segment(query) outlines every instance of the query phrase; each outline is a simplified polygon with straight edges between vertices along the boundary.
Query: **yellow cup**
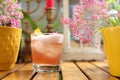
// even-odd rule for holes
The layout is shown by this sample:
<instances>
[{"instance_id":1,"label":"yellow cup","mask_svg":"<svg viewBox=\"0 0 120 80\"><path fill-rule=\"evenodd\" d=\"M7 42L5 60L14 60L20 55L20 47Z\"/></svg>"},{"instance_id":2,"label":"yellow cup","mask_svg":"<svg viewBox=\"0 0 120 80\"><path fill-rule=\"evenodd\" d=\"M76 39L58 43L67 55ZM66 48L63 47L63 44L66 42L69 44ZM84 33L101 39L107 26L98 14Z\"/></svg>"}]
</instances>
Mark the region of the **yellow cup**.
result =
<instances>
[{"instance_id":1,"label":"yellow cup","mask_svg":"<svg viewBox=\"0 0 120 80\"><path fill-rule=\"evenodd\" d=\"M108 62L110 72L113 76L117 76L120 77L120 27L109 27L107 28L103 28L102 31L103 38L105 50L106 51L106 55Z\"/></svg>"},{"instance_id":2,"label":"yellow cup","mask_svg":"<svg viewBox=\"0 0 120 80\"><path fill-rule=\"evenodd\" d=\"M22 29L19 28L5 27L0 26L0 70L9 70L13 68L14 68L18 55L18 52L19 50L21 37Z\"/></svg>"}]
</instances>

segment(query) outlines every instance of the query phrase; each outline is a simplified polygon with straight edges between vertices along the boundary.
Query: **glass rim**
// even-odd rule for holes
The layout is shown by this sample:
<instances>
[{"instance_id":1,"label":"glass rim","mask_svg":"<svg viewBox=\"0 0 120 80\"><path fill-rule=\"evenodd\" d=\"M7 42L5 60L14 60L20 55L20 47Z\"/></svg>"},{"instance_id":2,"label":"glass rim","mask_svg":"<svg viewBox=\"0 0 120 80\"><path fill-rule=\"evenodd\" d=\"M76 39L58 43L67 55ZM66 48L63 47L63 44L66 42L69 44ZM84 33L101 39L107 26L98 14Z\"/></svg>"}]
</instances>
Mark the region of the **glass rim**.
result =
<instances>
[{"instance_id":1,"label":"glass rim","mask_svg":"<svg viewBox=\"0 0 120 80\"><path fill-rule=\"evenodd\" d=\"M44 35L55 34L61 34L65 35L62 33L58 32L46 33L39 33L35 34L34 32L29 35L32 35L39 36L40 35Z\"/></svg>"}]
</instances>

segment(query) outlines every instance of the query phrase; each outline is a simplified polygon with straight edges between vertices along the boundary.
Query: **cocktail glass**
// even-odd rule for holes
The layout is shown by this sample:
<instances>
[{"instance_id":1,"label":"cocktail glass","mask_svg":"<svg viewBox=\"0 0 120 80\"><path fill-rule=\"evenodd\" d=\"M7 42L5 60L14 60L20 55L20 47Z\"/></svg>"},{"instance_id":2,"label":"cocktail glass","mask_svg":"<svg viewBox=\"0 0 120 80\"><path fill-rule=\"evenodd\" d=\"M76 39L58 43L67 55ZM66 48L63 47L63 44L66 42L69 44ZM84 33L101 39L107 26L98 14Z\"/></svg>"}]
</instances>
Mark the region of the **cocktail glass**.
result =
<instances>
[{"instance_id":1,"label":"cocktail glass","mask_svg":"<svg viewBox=\"0 0 120 80\"><path fill-rule=\"evenodd\" d=\"M55 33L48 33L46 34L42 34L38 35L32 34L31 37L31 43L32 55L32 59L33 67L35 72L56 72L60 70L61 54L62 56L63 46L63 34Z\"/></svg>"}]
</instances>

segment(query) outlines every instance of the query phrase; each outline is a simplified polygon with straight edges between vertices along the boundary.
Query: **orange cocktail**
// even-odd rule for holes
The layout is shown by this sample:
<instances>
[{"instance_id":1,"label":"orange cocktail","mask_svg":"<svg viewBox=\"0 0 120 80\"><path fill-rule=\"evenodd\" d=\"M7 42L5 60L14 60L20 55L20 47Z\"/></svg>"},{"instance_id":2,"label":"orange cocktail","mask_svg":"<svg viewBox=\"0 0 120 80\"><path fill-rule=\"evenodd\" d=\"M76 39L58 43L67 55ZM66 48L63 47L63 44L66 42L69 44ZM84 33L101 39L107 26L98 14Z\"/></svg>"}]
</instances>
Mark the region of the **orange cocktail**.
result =
<instances>
[{"instance_id":1,"label":"orange cocktail","mask_svg":"<svg viewBox=\"0 0 120 80\"><path fill-rule=\"evenodd\" d=\"M37 35L39 36L32 35L31 40L32 56L33 68L34 66L35 71L39 72L42 71L46 71L47 69L47 73L49 71L53 71L51 72L55 71L55 69L59 68L59 64L60 64L61 57L63 46L63 36L62 34L54 33L50 33L52 34L42 35Z\"/></svg>"}]
</instances>

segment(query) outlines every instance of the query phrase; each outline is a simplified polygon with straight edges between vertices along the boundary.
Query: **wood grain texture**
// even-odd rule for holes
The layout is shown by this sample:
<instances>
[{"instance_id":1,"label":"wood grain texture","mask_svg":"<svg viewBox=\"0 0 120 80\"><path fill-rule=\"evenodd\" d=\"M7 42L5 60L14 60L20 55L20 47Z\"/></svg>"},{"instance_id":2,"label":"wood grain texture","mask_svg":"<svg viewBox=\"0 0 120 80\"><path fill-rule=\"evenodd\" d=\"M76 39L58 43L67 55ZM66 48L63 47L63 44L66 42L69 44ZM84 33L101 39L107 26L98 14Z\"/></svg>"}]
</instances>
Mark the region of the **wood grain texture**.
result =
<instances>
[{"instance_id":1,"label":"wood grain texture","mask_svg":"<svg viewBox=\"0 0 120 80\"><path fill-rule=\"evenodd\" d=\"M33 71L32 63L29 63L27 64L23 67L20 69L18 70L21 71L32 70Z\"/></svg>"},{"instance_id":2,"label":"wood grain texture","mask_svg":"<svg viewBox=\"0 0 120 80\"><path fill-rule=\"evenodd\" d=\"M49 73L37 73L37 74L34 78L33 80L59 80L59 72L51 72Z\"/></svg>"},{"instance_id":3,"label":"wood grain texture","mask_svg":"<svg viewBox=\"0 0 120 80\"><path fill-rule=\"evenodd\" d=\"M102 62L91 62L91 63L102 70L103 70L109 73L109 69L108 65L106 61ZM116 78L112 76L111 77L110 75L109 80L120 80Z\"/></svg>"},{"instance_id":4,"label":"wood grain texture","mask_svg":"<svg viewBox=\"0 0 120 80\"><path fill-rule=\"evenodd\" d=\"M76 68L78 67L72 62L64 62L64 64L63 62L61 66L62 72L62 74L63 80L88 80L88 78L78 69L80 68Z\"/></svg>"},{"instance_id":5,"label":"wood grain texture","mask_svg":"<svg viewBox=\"0 0 120 80\"><path fill-rule=\"evenodd\" d=\"M25 66L18 70L12 73L3 79L1 80L30 80L30 79L33 75L34 74L32 68L32 64L31 63L26 65Z\"/></svg>"},{"instance_id":6,"label":"wood grain texture","mask_svg":"<svg viewBox=\"0 0 120 80\"><path fill-rule=\"evenodd\" d=\"M90 79L91 80L110 80L111 79L112 80L114 78L110 76L111 75L106 72L102 70L88 62L77 62L77 64L85 73ZM117 80L115 77L114 80Z\"/></svg>"},{"instance_id":7,"label":"wood grain texture","mask_svg":"<svg viewBox=\"0 0 120 80\"><path fill-rule=\"evenodd\" d=\"M105 71L108 72L109 72L109 68L107 63L105 62L90 62L93 64Z\"/></svg>"},{"instance_id":8,"label":"wood grain texture","mask_svg":"<svg viewBox=\"0 0 120 80\"><path fill-rule=\"evenodd\" d=\"M0 71L0 80L6 76L17 70L25 65L24 63L19 63L21 64L16 64L14 68L15 69L10 70Z\"/></svg>"},{"instance_id":9,"label":"wood grain texture","mask_svg":"<svg viewBox=\"0 0 120 80\"><path fill-rule=\"evenodd\" d=\"M99 61L91 62L81 62L77 61L79 62L63 62L61 65L62 80L120 80L120 79L117 78L110 75L108 68L108 64L105 62L97 62ZM0 80L60 80L59 77L60 77L60 73L59 72L43 73L34 73L32 67L32 63L26 63L22 64L16 64L15 68L11 70L7 71L0 71Z\"/></svg>"}]
</instances>

